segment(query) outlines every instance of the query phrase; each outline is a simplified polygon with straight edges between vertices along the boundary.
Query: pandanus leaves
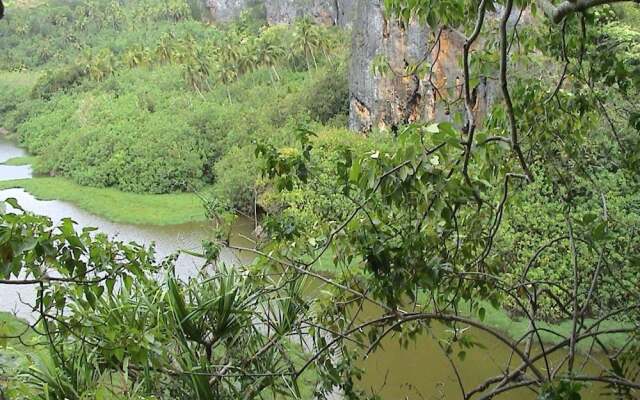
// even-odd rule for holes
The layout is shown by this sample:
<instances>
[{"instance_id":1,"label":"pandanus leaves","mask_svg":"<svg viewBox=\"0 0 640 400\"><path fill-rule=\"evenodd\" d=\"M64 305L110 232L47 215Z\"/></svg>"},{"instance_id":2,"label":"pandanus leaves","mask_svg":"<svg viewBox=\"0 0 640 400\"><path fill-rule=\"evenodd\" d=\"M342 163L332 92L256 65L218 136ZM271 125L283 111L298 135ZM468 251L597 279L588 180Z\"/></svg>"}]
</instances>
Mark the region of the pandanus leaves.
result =
<instances>
[{"instance_id":1,"label":"pandanus leaves","mask_svg":"<svg viewBox=\"0 0 640 400\"><path fill-rule=\"evenodd\" d=\"M246 297L240 289L244 286L243 281L238 279L239 275L234 271L229 271L221 272L221 276L208 282L205 292L197 295L198 306L191 313L190 317L200 320L206 319L211 334L216 341L231 337L242 327L241 318L248 313L244 309L244 301Z\"/></svg>"},{"instance_id":2,"label":"pandanus leaves","mask_svg":"<svg viewBox=\"0 0 640 400\"><path fill-rule=\"evenodd\" d=\"M305 301L302 299L303 288L306 281L303 279L299 279L290 283L287 288L287 295L277 301L277 306L275 311L277 318L277 323L275 327L278 333L283 336L288 334L295 325L296 321L302 317L306 311Z\"/></svg>"},{"instance_id":3,"label":"pandanus leaves","mask_svg":"<svg viewBox=\"0 0 640 400\"><path fill-rule=\"evenodd\" d=\"M179 329L187 339L198 342L202 342L203 340L204 332L194 323L192 318L190 318L191 312L184 299L184 295L175 278L171 277L168 281L168 289L167 293L169 301L169 305Z\"/></svg>"}]
</instances>

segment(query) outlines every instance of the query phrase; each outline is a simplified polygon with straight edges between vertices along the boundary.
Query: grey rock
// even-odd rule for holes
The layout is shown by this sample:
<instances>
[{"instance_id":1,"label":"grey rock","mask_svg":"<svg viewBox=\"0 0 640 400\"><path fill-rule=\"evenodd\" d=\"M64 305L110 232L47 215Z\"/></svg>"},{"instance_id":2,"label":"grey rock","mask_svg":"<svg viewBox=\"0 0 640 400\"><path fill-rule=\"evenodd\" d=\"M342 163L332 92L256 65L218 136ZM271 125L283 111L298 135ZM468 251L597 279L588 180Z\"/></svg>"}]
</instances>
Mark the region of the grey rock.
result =
<instances>
[{"instance_id":1,"label":"grey rock","mask_svg":"<svg viewBox=\"0 0 640 400\"><path fill-rule=\"evenodd\" d=\"M290 24L298 18L302 16L301 12L302 8L296 0L265 0L267 20L270 25L279 24ZM310 5L306 6L310 8Z\"/></svg>"},{"instance_id":2,"label":"grey rock","mask_svg":"<svg viewBox=\"0 0 640 400\"><path fill-rule=\"evenodd\" d=\"M462 83L462 71L458 61L462 54L464 39L459 33L444 28L441 32L435 32L413 20L406 26L394 19L387 19L383 12L381 0L359 1L353 25L352 54L350 69L350 105L349 128L355 131L366 132L376 129L395 130L399 125L420 121L453 121L454 114L463 110ZM476 102L474 110L477 115L483 114L490 99L486 85L482 81L474 91ZM375 74L372 67L377 56L382 56L388 62L392 72L383 75ZM424 73L406 73L406 67L422 62L432 66L431 71ZM439 45L434 45L439 34Z\"/></svg>"},{"instance_id":3,"label":"grey rock","mask_svg":"<svg viewBox=\"0 0 640 400\"><path fill-rule=\"evenodd\" d=\"M206 5L209 10L212 19L216 22L228 22L240 16L243 11L255 4L255 0L206 0Z\"/></svg>"},{"instance_id":4,"label":"grey rock","mask_svg":"<svg viewBox=\"0 0 640 400\"><path fill-rule=\"evenodd\" d=\"M308 17L318 23L352 28L352 56L349 75L350 87L350 110L349 125L352 130L366 132L376 128L393 130L400 125L417 121L437 120L453 120L455 114L463 111L462 86L462 72L459 64L464 38L455 31L444 29L437 33L413 20L406 26L393 19L384 16L382 0L206 0L215 21L227 22L240 15L242 11L257 4L264 5L268 24L292 24L297 18ZM476 101L474 109L479 118L496 98L496 90L482 81L474 90ZM389 62L393 73L380 76L371 71L374 61L379 54ZM429 73L406 73L406 67L421 62L432 66ZM513 15L510 24L514 24L518 17ZM434 46L435 40L439 34L439 45Z\"/></svg>"},{"instance_id":5,"label":"grey rock","mask_svg":"<svg viewBox=\"0 0 640 400\"><path fill-rule=\"evenodd\" d=\"M268 24L291 24L297 19L304 17L308 17L318 24L329 25L337 25L341 22L346 23L344 20L346 10L341 9L340 4L343 0L265 0L266 6L267 18Z\"/></svg>"},{"instance_id":6,"label":"grey rock","mask_svg":"<svg viewBox=\"0 0 640 400\"><path fill-rule=\"evenodd\" d=\"M212 18L216 22L227 22L236 18L246 9L260 3L264 5L266 12L268 24L292 24L297 18L308 17L317 23L325 25L337 25L345 27L350 26L355 14L355 6L358 0L205 0Z\"/></svg>"},{"instance_id":7,"label":"grey rock","mask_svg":"<svg viewBox=\"0 0 640 400\"><path fill-rule=\"evenodd\" d=\"M343 27L351 27L353 22L355 19L355 13L358 0L335 0L336 14L337 25Z\"/></svg>"}]
</instances>

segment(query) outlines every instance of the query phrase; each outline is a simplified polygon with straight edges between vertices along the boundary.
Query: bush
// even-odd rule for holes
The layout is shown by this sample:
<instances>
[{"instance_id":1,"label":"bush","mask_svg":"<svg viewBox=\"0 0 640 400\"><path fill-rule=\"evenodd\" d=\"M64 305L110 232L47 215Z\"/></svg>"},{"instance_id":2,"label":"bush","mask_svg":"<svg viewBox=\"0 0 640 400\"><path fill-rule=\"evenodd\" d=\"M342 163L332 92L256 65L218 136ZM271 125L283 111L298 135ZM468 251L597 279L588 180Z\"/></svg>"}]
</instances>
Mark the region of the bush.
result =
<instances>
[{"instance_id":1,"label":"bush","mask_svg":"<svg viewBox=\"0 0 640 400\"><path fill-rule=\"evenodd\" d=\"M72 64L52 71L48 71L39 78L32 91L31 96L35 98L40 98L49 100L56 92L63 90L69 89L80 84L81 80L88 75L86 69L78 65Z\"/></svg>"},{"instance_id":2,"label":"bush","mask_svg":"<svg viewBox=\"0 0 640 400\"><path fill-rule=\"evenodd\" d=\"M585 277L593 276L600 263L606 277L617 281L602 281L595 296L601 309L612 309L626 304L630 300L620 286L634 287L640 278L639 264L640 238L632 232L640 231L640 192L635 181L622 170L615 172L601 171L594 182L579 180L574 194L579 198L573 202L581 205L570 212L575 237L585 241L577 240L578 260L580 272ZM538 249L553 239L567 237L567 224L562 200L554 191L551 184L539 174L539 180L512 198L511 203L517 205L510 208L496 247L507 274L517 281ZM533 279L560 281L572 278L573 270L571 251L568 240L561 240L541 253L529 271L529 277ZM541 305L543 317L552 320L565 318L560 309L547 297L547 303ZM591 285L590 279L584 279L580 291L583 298ZM600 255L584 244L588 242L595 244L603 256L601 261ZM555 292L558 298L564 298L567 293Z\"/></svg>"},{"instance_id":3,"label":"bush","mask_svg":"<svg viewBox=\"0 0 640 400\"><path fill-rule=\"evenodd\" d=\"M216 181L213 192L213 197L229 204L233 207L248 213L252 213L254 204L254 195L258 189L260 182L260 168L254 156L252 146L244 147L233 147L216 163L215 168Z\"/></svg>"},{"instance_id":4,"label":"bush","mask_svg":"<svg viewBox=\"0 0 640 400\"><path fill-rule=\"evenodd\" d=\"M46 70L28 85L2 94L1 122L16 133L29 152L39 156L36 173L67 177L80 184L101 187L114 187L125 191L159 193L197 190L215 183L216 192L238 208L253 208L254 189L260 184L252 144L257 141L278 145L290 143L295 126L302 121L332 122L344 121L348 104L347 74L344 65L344 36L338 31L305 23L294 26L265 27L259 8L224 27L209 26L193 19L202 10L191 1L163 2L143 0L134 2L93 2L85 4L53 1L50 6L19 12L0 28L3 38L0 49L27 68ZM297 42L296 30L308 29L321 38L322 46L315 49L313 64Z\"/></svg>"},{"instance_id":5,"label":"bush","mask_svg":"<svg viewBox=\"0 0 640 400\"><path fill-rule=\"evenodd\" d=\"M325 123L335 119L340 116L347 116L349 112L349 94L348 71L344 62L338 65L328 67L325 73L311 86L310 90L303 92L301 96L301 100L302 108L309 111L311 117L318 122Z\"/></svg>"}]
</instances>

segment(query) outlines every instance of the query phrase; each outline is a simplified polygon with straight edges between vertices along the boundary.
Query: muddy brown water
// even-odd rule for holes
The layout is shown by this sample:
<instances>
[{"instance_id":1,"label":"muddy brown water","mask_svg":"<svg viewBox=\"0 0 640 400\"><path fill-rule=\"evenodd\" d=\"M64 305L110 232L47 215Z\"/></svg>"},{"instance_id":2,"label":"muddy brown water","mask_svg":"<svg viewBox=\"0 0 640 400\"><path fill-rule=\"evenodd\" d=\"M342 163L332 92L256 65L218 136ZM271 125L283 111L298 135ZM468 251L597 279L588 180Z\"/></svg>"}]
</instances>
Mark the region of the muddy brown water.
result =
<instances>
[{"instance_id":1,"label":"muddy brown water","mask_svg":"<svg viewBox=\"0 0 640 400\"><path fill-rule=\"evenodd\" d=\"M361 387L390 400L413 399L437 400L461 398L460 389L449 362L438 345L438 337L444 336L446 328L441 325L433 324L433 335L424 334L406 348L401 347L396 337L390 336L382 341L382 349L375 352L361 365L366 372L360 383ZM191 223L169 226L130 225L114 223L62 201L40 201L22 189L0 190L0 201L13 196L26 210L49 217L56 221L68 216L78 223L79 227L90 226L122 241L134 241L140 244L149 245L154 242L159 259L182 249L197 251L201 249L201 243L210 234L210 226L206 223ZM470 334L485 347L467 350L464 362L454 359L467 391L487 378L499 374L511 355L508 348L489 335L479 331L469 330L464 333ZM35 295L34 288L26 286L6 286L0 288L0 311L9 311L27 319L31 318L30 309L21 301L32 302ZM182 278L196 275L201 260L183 254L178 259L176 271ZM241 219L234 227L232 241L239 245L247 245L253 229L253 221ZM0 180L27 178L31 176L31 168L27 166L16 167L0 165ZM0 138L0 163L14 157L25 155L23 151L7 140ZM525 388L497 397L501 399L534 400L537 395ZM239 255L226 248L221 256L224 262L235 264L249 261L250 255ZM583 398L589 400L601 398L602 387L591 387ZM374 318L377 314L375 308L365 308L361 318ZM596 361L583 363L581 359L579 365L584 368L586 373L594 370ZM563 356L559 353L552 361L557 364ZM544 364L540 363L538 367L544 369ZM513 365L520 361L514 358Z\"/></svg>"}]
</instances>

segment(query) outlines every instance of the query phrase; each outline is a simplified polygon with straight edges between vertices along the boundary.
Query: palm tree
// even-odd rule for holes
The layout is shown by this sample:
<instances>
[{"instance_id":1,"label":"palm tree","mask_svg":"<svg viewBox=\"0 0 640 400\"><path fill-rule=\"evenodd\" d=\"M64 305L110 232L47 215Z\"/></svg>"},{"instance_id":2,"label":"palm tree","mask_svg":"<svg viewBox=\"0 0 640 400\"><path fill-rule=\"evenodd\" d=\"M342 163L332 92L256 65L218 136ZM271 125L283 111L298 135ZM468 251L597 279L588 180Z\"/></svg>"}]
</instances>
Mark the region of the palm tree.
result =
<instances>
[{"instance_id":1,"label":"palm tree","mask_svg":"<svg viewBox=\"0 0 640 400\"><path fill-rule=\"evenodd\" d=\"M142 57L140 51L137 50L139 49L129 48L131 49L127 49L123 56L123 63L129 67L130 68L135 68L141 65L142 63Z\"/></svg>"},{"instance_id":2,"label":"palm tree","mask_svg":"<svg viewBox=\"0 0 640 400\"><path fill-rule=\"evenodd\" d=\"M166 63L170 62L174 59L175 53L174 48L174 44L176 40L174 33L164 33L161 37L156 47L155 52L155 56L158 61L162 63Z\"/></svg>"},{"instance_id":3,"label":"palm tree","mask_svg":"<svg viewBox=\"0 0 640 400\"><path fill-rule=\"evenodd\" d=\"M237 54L237 58L236 62L238 71L239 74L243 74L248 73L252 71L257 67L258 63L257 52L255 42L255 40L244 39L241 43L241 45Z\"/></svg>"},{"instance_id":4,"label":"palm tree","mask_svg":"<svg viewBox=\"0 0 640 400\"><path fill-rule=\"evenodd\" d=\"M50 38L45 38L47 39L44 39L40 46L38 51L38 55L41 61L45 62L49 60L53 54L50 49L52 48Z\"/></svg>"},{"instance_id":5,"label":"palm tree","mask_svg":"<svg viewBox=\"0 0 640 400\"><path fill-rule=\"evenodd\" d=\"M231 35L226 35L224 41L218 44L214 52L218 59L226 63L237 64L240 57L240 47L236 38Z\"/></svg>"},{"instance_id":6,"label":"palm tree","mask_svg":"<svg viewBox=\"0 0 640 400\"><path fill-rule=\"evenodd\" d=\"M56 26L60 27L64 27L68 24L68 19L66 15L61 13L57 13L52 16L51 17L51 22Z\"/></svg>"},{"instance_id":7,"label":"palm tree","mask_svg":"<svg viewBox=\"0 0 640 400\"><path fill-rule=\"evenodd\" d=\"M75 8L72 19L74 20L75 29L81 30L85 30L89 19L90 11L88 7L84 5L80 5Z\"/></svg>"},{"instance_id":8,"label":"palm tree","mask_svg":"<svg viewBox=\"0 0 640 400\"><path fill-rule=\"evenodd\" d=\"M192 87L202 96L202 91L211 89L210 80L211 74L210 61L205 52L199 46L194 46L191 53L186 58L186 60L183 64L185 78L191 87Z\"/></svg>"},{"instance_id":9,"label":"palm tree","mask_svg":"<svg viewBox=\"0 0 640 400\"><path fill-rule=\"evenodd\" d=\"M109 21L112 25L114 30L118 30L123 24L126 20L127 16L119 2L116 0L112 0L111 4L107 11L107 17Z\"/></svg>"},{"instance_id":10,"label":"palm tree","mask_svg":"<svg viewBox=\"0 0 640 400\"><path fill-rule=\"evenodd\" d=\"M301 53L304 57L307 66L307 70L310 70L310 59L312 60L315 67L317 70L317 62L315 53L320 47L320 43L321 41L319 33L316 26L307 17L296 22L294 35L293 46L294 52Z\"/></svg>"},{"instance_id":11,"label":"palm tree","mask_svg":"<svg viewBox=\"0 0 640 400\"><path fill-rule=\"evenodd\" d=\"M216 70L216 76L217 82L225 86L225 88L230 105L232 100L229 88L229 85L237 79L238 77L237 69L235 65L230 63L226 63L219 64Z\"/></svg>"},{"instance_id":12,"label":"palm tree","mask_svg":"<svg viewBox=\"0 0 640 400\"><path fill-rule=\"evenodd\" d=\"M20 36L25 36L31 31L31 27L30 26L27 22L22 22L24 23L20 23L15 26L15 32Z\"/></svg>"},{"instance_id":13,"label":"palm tree","mask_svg":"<svg viewBox=\"0 0 640 400\"><path fill-rule=\"evenodd\" d=\"M333 49L337 48L338 44L337 39L335 35L330 35L328 29L324 27L324 30L319 32L319 42L318 44L324 56L329 62L329 63L333 64L333 61L331 57L331 53Z\"/></svg>"},{"instance_id":14,"label":"palm tree","mask_svg":"<svg viewBox=\"0 0 640 400\"><path fill-rule=\"evenodd\" d=\"M175 62L180 63L184 63L188 62L195 57L198 51L198 44L193 35L190 34L185 37L178 40L178 48L175 54Z\"/></svg>"},{"instance_id":15,"label":"palm tree","mask_svg":"<svg viewBox=\"0 0 640 400\"><path fill-rule=\"evenodd\" d=\"M75 19L74 24L74 29L80 31L84 31L87 29L88 23L89 22L88 18L84 16L80 16Z\"/></svg>"},{"instance_id":16,"label":"palm tree","mask_svg":"<svg viewBox=\"0 0 640 400\"><path fill-rule=\"evenodd\" d=\"M175 21L179 21L183 19L187 18L190 12L190 8L188 4L183 0L170 0L167 6L165 11L167 16Z\"/></svg>"},{"instance_id":17,"label":"palm tree","mask_svg":"<svg viewBox=\"0 0 640 400\"><path fill-rule=\"evenodd\" d=\"M92 58L88 66L88 70L89 76L93 79L97 81L102 81L113 73L115 68L114 65L114 56L110 49L102 49L96 56Z\"/></svg>"},{"instance_id":18,"label":"palm tree","mask_svg":"<svg viewBox=\"0 0 640 400\"><path fill-rule=\"evenodd\" d=\"M261 37L256 48L256 57L259 64L269 68L271 80L274 81L273 76L279 81L280 77L275 66L276 66L285 55L285 50L268 37Z\"/></svg>"}]
</instances>

